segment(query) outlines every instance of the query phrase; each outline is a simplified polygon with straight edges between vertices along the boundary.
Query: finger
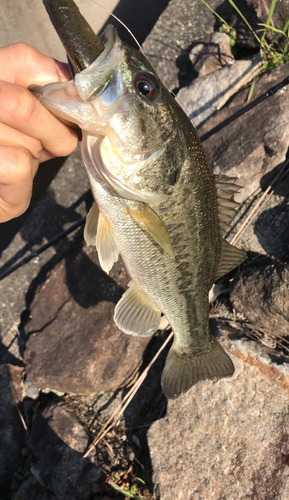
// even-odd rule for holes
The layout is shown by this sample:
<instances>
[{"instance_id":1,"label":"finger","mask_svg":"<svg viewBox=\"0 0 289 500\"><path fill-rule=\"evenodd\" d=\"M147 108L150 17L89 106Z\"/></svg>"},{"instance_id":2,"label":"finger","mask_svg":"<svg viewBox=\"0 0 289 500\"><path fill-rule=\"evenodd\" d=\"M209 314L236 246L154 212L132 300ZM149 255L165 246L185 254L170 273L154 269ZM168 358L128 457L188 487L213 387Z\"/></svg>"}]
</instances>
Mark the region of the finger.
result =
<instances>
[{"instance_id":1,"label":"finger","mask_svg":"<svg viewBox=\"0 0 289 500\"><path fill-rule=\"evenodd\" d=\"M1 78L3 80L20 85L27 88L33 84L38 84L42 85L47 83L59 81L65 81L71 79L71 77L68 65L55 60L43 54L29 45L24 43L18 43L0 48L0 56Z\"/></svg>"},{"instance_id":2,"label":"finger","mask_svg":"<svg viewBox=\"0 0 289 500\"><path fill-rule=\"evenodd\" d=\"M1 160L0 169L0 176L1 180L0 189L0 222L5 222L24 213L29 205L32 192L32 186L34 173L37 169L38 161L32 159L31 155L26 151L18 148L12 147L0 146L0 153Z\"/></svg>"},{"instance_id":3,"label":"finger","mask_svg":"<svg viewBox=\"0 0 289 500\"><path fill-rule=\"evenodd\" d=\"M0 99L1 119L2 123L36 139L41 142L43 148L50 152L53 156L64 156L68 155L77 147L78 141L78 136L76 131L61 122L51 113L26 89L16 85L2 81L0 81Z\"/></svg>"},{"instance_id":4,"label":"finger","mask_svg":"<svg viewBox=\"0 0 289 500\"><path fill-rule=\"evenodd\" d=\"M37 139L17 130L16 129L5 124L0 122L0 146L6 146L17 147L26 150L30 153L32 157L36 159L40 159L43 149L41 142Z\"/></svg>"}]
</instances>

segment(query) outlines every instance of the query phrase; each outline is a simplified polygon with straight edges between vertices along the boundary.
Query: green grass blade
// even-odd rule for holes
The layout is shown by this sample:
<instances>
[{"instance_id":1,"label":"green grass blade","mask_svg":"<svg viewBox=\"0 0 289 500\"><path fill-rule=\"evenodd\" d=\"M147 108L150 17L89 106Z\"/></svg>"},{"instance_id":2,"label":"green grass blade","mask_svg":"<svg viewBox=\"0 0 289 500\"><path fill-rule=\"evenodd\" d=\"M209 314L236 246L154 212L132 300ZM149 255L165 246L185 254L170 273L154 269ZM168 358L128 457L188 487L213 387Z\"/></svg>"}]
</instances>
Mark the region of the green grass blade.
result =
<instances>
[{"instance_id":1,"label":"green grass blade","mask_svg":"<svg viewBox=\"0 0 289 500\"><path fill-rule=\"evenodd\" d=\"M117 491L123 494L128 497L132 497L132 499L135 495L131 493L130 492L125 490L120 487L115 483L113 481L109 481L108 485L109 484L111 486Z\"/></svg>"},{"instance_id":2,"label":"green grass blade","mask_svg":"<svg viewBox=\"0 0 289 500\"><path fill-rule=\"evenodd\" d=\"M284 25L284 26L283 28L285 35L289 27L289 17L288 17ZM284 36L288 37L288 33L287 35Z\"/></svg>"},{"instance_id":3,"label":"green grass blade","mask_svg":"<svg viewBox=\"0 0 289 500\"><path fill-rule=\"evenodd\" d=\"M251 100L255 87L257 81L257 77L255 77L252 82L251 86L250 87L249 93L247 98L247 102L249 102Z\"/></svg>"},{"instance_id":4,"label":"green grass blade","mask_svg":"<svg viewBox=\"0 0 289 500\"><path fill-rule=\"evenodd\" d=\"M217 13L210 5L209 6L205 0L201 0L204 5L217 17L220 19L223 24L225 24L231 31L231 29L230 25Z\"/></svg>"},{"instance_id":5,"label":"green grass blade","mask_svg":"<svg viewBox=\"0 0 289 500\"><path fill-rule=\"evenodd\" d=\"M241 12L236 5L233 0L228 0L231 5L233 6L236 11L240 16L249 28L250 30L253 34L259 43L261 44L261 41L258 36L253 29L247 20Z\"/></svg>"},{"instance_id":6,"label":"green grass blade","mask_svg":"<svg viewBox=\"0 0 289 500\"><path fill-rule=\"evenodd\" d=\"M272 0L269 11L266 23L266 25L272 29L272 25L273 26L271 23L274 12L276 5L276 0ZM264 32L261 38L261 42L262 42L266 39L265 38L267 32L268 31Z\"/></svg>"},{"instance_id":7,"label":"green grass blade","mask_svg":"<svg viewBox=\"0 0 289 500\"><path fill-rule=\"evenodd\" d=\"M263 33L263 34L267 32L269 30L273 32L281 33L284 36L286 36L285 32L272 26L270 26L267 24L259 24L260 26L264 26L265 28L263 31L262 29ZM263 40L263 36L262 34L262 38Z\"/></svg>"}]
</instances>

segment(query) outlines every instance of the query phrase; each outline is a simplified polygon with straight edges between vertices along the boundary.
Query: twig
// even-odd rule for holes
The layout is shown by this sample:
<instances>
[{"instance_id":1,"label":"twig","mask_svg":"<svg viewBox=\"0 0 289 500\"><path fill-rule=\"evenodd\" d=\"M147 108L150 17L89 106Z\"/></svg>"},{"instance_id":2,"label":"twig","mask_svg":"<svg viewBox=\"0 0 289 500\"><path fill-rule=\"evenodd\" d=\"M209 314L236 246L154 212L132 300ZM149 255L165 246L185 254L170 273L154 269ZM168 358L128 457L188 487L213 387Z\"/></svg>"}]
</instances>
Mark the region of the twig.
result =
<instances>
[{"instance_id":1,"label":"twig","mask_svg":"<svg viewBox=\"0 0 289 500\"><path fill-rule=\"evenodd\" d=\"M127 407L130 403L137 391L145 379L149 370L159 356L161 352L169 342L173 336L173 332L171 332L149 364L124 398L120 404L113 413L102 428L84 455L84 458L88 457L93 450L97 445L114 425L116 425L122 415ZM112 424L109 423L115 420Z\"/></svg>"}]
</instances>

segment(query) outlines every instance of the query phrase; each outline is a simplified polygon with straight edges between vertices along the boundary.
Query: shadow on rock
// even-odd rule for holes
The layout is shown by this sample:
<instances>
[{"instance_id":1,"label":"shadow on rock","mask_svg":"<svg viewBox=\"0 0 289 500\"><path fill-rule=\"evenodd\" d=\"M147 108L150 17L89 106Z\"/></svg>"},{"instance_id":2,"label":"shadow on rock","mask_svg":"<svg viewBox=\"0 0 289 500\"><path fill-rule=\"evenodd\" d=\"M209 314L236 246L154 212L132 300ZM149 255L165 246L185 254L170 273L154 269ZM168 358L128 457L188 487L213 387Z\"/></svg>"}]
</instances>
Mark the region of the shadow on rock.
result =
<instances>
[{"instance_id":1,"label":"shadow on rock","mask_svg":"<svg viewBox=\"0 0 289 500\"><path fill-rule=\"evenodd\" d=\"M86 432L82 425L60 404L47 407L34 421L31 437L37 462L37 467L45 484L56 496L57 500L85 500L91 497L93 485L102 478L102 472L89 458L83 458L83 454L88 444L88 437Z\"/></svg>"},{"instance_id":2,"label":"shadow on rock","mask_svg":"<svg viewBox=\"0 0 289 500\"><path fill-rule=\"evenodd\" d=\"M161 352L161 353L149 370L147 376L124 413L125 423L127 431L127 435L132 447L133 453L136 458L134 464L136 468L139 467L139 473L149 487L152 487L152 468L150 454L147 439L147 432L152 423L160 419L165 417L167 409L167 399L164 395L161 388L161 375L171 343ZM167 337L169 333L165 332L161 332L152 338L144 354L144 360L140 372L141 374L145 370ZM125 396L127 391L124 391L123 396Z\"/></svg>"},{"instance_id":3,"label":"shadow on rock","mask_svg":"<svg viewBox=\"0 0 289 500\"><path fill-rule=\"evenodd\" d=\"M284 337L288 335L289 329L289 316L288 299L289 277L289 265L285 263L276 261L267 257L261 256L245 264L243 270L235 277L230 286L230 300L237 311L245 315L248 320L258 329L262 332L267 332L272 336Z\"/></svg>"},{"instance_id":4,"label":"shadow on rock","mask_svg":"<svg viewBox=\"0 0 289 500\"><path fill-rule=\"evenodd\" d=\"M0 427L1 431L0 440L0 499L5 500L10 499L12 482L22 462L21 449L24 445L24 428L19 417L16 406L19 401L18 389L21 383L23 372L22 368L13 366L7 364L0 366L0 401L1 405L0 420Z\"/></svg>"},{"instance_id":5,"label":"shadow on rock","mask_svg":"<svg viewBox=\"0 0 289 500\"><path fill-rule=\"evenodd\" d=\"M260 244L267 253L277 259L288 260L289 254L289 234L287 235L288 230L289 210L289 205L288 201L289 197L289 176L288 172L286 176L273 187L275 197L279 195L280 201L279 205L269 208L261 213L254 225L254 232L256 235ZM268 188L283 164L276 167L270 172L262 177L260 184L263 190Z\"/></svg>"}]
</instances>

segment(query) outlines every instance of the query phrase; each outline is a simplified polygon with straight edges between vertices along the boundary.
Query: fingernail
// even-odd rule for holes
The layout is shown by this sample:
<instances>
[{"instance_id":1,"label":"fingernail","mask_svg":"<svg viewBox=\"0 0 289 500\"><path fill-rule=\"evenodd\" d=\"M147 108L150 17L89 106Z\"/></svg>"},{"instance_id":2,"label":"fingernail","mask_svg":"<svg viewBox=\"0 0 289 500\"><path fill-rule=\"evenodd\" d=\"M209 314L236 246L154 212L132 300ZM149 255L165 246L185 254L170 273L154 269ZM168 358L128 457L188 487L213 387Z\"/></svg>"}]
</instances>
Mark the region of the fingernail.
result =
<instances>
[{"instance_id":1,"label":"fingernail","mask_svg":"<svg viewBox=\"0 0 289 500\"><path fill-rule=\"evenodd\" d=\"M57 73L59 74L62 80L71 80L71 73L68 64L55 60L55 65Z\"/></svg>"}]
</instances>

